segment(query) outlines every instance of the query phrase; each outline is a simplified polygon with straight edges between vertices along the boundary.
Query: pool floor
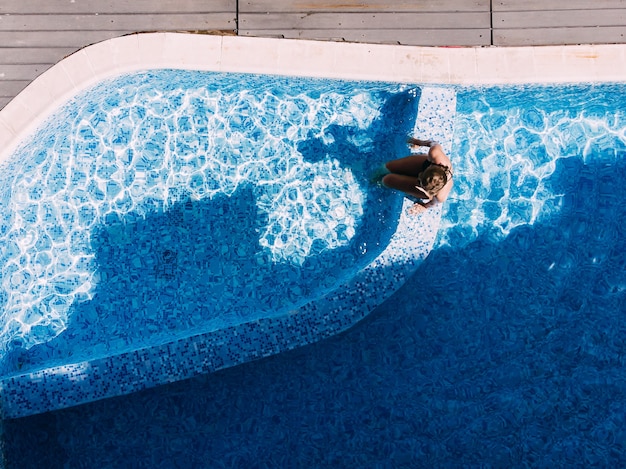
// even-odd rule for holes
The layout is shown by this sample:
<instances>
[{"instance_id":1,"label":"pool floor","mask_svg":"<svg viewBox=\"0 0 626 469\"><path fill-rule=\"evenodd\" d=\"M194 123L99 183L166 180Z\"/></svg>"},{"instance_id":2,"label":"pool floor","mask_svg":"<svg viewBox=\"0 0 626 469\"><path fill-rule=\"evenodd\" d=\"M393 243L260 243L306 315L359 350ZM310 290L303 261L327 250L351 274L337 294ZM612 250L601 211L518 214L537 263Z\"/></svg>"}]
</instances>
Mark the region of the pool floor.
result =
<instances>
[{"instance_id":1,"label":"pool floor","mask_svg":"<svg viewBox=\"0 0 626 469\"><path fill-rule=\"evenodd\" d=\"M625 208L626 155L621 147L601 147L591 154L558 159L548 180L555 194L563 194L547 218L511 227L506 235L485 223L469 238L449 226L445 242L436 247L404 286L356 326L334 337L289 352L178 383L60 411L4 422L4 450L6 467L35 468L47 459L52 467L407 467L569 467L623 467L626 463L626 379L625 366L626 257ZM447 217L455 216L457 202L452 202Z\"/></svg>"},{"instance_id":2,"label":"pool floor","mask_svg":"<svg viewBox=\"0 0 626 469\"><path fill-rule=\"evenodd\" d=\"M134 467L457 467L621 467L626 461L626 391L624 369L624 292L603 297L595 291L604 272L590 269L586 261L548 277L555 283L560 275L569 276L571 284L553 295L554 284L539 285L528 274L543 249L563 252L561 234L577 211L570 206L571 213L554 225L518 230L502 243L480 238L461 249L447 248L434 252L401 290L356 327L336 337L297 350L202 377L121 398L107 400L71 409L5 423L5 445L8 467L35 468L43 458L52 461L50 467L120 467L130 460ZM529 303L529 291L537 291L542 308L520 308ZM595 230L590 227L585 234L593 238Z\"/></svg>"}]
</instances>

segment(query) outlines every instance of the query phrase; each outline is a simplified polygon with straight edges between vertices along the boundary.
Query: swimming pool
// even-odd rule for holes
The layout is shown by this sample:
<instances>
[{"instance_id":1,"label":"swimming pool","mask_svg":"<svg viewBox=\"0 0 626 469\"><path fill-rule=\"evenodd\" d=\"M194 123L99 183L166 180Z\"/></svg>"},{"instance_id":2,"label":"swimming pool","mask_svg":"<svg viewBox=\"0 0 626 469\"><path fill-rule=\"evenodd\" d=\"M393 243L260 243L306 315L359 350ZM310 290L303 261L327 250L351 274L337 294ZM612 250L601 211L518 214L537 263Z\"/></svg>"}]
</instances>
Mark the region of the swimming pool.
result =
<instances>
[{"instance_id":1,"label":"swimming pool","mask_svg":"<svg viewBox=\"0 0 626 469\"><path fill-rule=\"evenodd\" d=\"M621 180L625 175L622 85L580 85L563 87L456 87L458 110L455 125L473 138L454 140L454 148L463 148L467 158L456 160L458 184L468 190L457 191L441 221L446 228L422 266L399 292L348 333L291 353L120 400L113 399L9 426L18 436L11 438L12 454L25 454L32 428L48 428L46 450L63 463L81 464L86 461L115 465L127 458L148 465L157 453L166 466L174 462L246 465L261 461L270 465L393 465L424 467L451 464L507 466L619 466L624 459L620 434L625 399L623 382L624 242ZM490 178L469 177L485 171ZM112 440L116 449L102 449Z\"/></svg>"},{"instance_id":2,"label":"swimming pool","mask_svg":"<svg viewBox=\"0 0 626 469\"><path fill-rule=\"evenodd\" d=\"M414 133L417 113L436 128L428 134L443 132L453 106L440 91L401 84L162 69L127 73L97 82L64 103L4 160L0 256L3 293L0 297L3 394L6 398L4 416L16 416L59 408L213 371L318 340L348 328L396 290L427 253L433 242L440 210L415 220L402 215L402 198L370 181L373 171L387 160L407 154L406 136ZM399 269L385 280L378 274L378 266L393 262ZM367 292L371 277L377 277L379 289Z\"/></svg>"},{"instance_id":3,"label":"swimming pool","mask_svg":"<svg viewBox=\"0 0 626 469\"><path fill-rule=\"evenodd\" d=\"M408 283L370 318L347 333L311 347L199 379L122 400L103 401L81 409L14 424L13 453L28 445L27 430L45 422L61 436L45 447L63 462L116 464L125 457L146 465L156 454L161 462L272 463L367 465L385 464L434 466L449 463L502 465L619 465L623 460L622 432L624 392L623 362L624 260L623 208L624 144L623 85L578 85L566 86L452 86L457 102L452 146L457 180L455 195L444 212L438 244ZM172 429L163 422L177 421L176 438L165 444ZM107 441L115 441L115 450L104 450ZM194 455L180 448L194 446Z\"/></svg>"}]
</instances>

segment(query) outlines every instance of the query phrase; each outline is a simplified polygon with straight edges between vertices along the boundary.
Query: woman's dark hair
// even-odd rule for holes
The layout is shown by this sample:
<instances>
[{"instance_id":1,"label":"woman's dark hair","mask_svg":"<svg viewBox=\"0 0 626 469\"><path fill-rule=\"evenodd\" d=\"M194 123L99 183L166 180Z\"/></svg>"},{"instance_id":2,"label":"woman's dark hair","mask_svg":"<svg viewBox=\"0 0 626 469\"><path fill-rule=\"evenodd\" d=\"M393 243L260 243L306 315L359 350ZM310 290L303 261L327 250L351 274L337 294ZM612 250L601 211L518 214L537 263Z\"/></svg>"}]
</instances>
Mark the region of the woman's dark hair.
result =
<instances>
[{"instance_id":1,"label":"woman's dark hair","mask_svg":"<svg viewBox=\"0 0 626 469\"><path fill-rule=\"evenodd\" d=\"M451 174L449 168L443 165L437 164L431 164L420 174L419 178L421 182L421 187L432 197L436 195L446 184Z\"/></svg>"}]
</instances>

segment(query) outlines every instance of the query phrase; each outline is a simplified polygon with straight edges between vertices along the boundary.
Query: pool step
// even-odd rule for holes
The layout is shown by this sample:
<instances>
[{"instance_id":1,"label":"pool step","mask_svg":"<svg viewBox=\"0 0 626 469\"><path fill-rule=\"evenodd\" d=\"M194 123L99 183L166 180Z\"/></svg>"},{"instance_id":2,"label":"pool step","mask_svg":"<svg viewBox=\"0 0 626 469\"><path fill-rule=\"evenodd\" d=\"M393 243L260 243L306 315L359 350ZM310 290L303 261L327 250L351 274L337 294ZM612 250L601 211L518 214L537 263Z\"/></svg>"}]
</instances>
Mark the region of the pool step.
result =
<instances>
[{"instance_id":1,"label":"pool step","mask_svg":"<svg viewBox=\"0 0 626 469\"><path fill-rule=\"evenodd\" d=\"M414 136L420 138L434 140L441 144L446 154L450 154L452 149L452 139L454 131L454 121L456 113L456 92L453 88L433 87L423 87L421 95L418 110L418 118L415 125Z\"/></svg>"}]
</instances>

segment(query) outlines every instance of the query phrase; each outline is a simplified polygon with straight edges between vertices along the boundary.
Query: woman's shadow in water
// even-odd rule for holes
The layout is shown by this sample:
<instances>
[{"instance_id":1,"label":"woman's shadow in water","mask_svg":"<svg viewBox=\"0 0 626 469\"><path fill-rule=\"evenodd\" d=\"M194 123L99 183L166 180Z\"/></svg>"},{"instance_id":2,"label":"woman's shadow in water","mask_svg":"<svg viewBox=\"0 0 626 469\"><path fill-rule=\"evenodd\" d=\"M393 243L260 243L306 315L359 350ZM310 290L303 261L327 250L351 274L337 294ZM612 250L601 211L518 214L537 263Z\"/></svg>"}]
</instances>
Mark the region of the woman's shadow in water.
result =
<instances>
[{"instance_id":1,"label":"woman's shadow in water","mask_svg":"<svg viewBox=\"0 0 626 469\"><path fill-rule=\"evenodd\" d=\"M378 114L367 127L333 125L326 128L324 137L312 137L299 144L298 150L308 162L314 163L327 159L336 159L342 167L351 169L358 185L366 190L367 196L363 217L351 245L376 247L369 252L361 254L363 258L360 265L365 265L373 260L384 248L395 231L400 213L403 197L396 192L383 188L375 178L375 174L385 162L408 155L407 138L414 130L421 91L417 86L398 92L380 92L382 105Z\"/></svg>"}]
</instances>

